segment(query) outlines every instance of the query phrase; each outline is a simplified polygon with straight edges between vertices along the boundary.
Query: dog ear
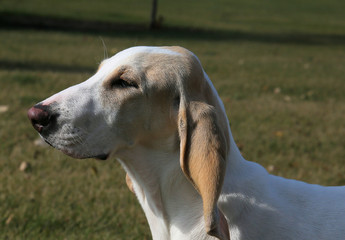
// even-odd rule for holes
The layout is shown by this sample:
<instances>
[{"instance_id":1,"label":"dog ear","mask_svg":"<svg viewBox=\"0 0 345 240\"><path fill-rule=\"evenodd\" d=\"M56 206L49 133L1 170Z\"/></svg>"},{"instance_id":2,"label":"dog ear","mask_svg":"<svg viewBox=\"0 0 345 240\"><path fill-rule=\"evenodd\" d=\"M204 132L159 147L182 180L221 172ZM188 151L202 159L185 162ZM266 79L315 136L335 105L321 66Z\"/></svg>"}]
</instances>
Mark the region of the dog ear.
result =
<instances>
[{"instance_id":1,"label":"dog ear","mask_svg":"<svg viewBox=\"0 0 345 240\"><path fill-rule=\"evenodd\" d=\"M220 224L220 218L221 216L217 207L217 201L221 191L226 167L226 146L225 137L222 133L217 118L216 109L212 106L202 102L193 102L187 103L185 102L180 104L178 120L178 124L180 139L180 164L184 173L191 182L202 197L205 225L208 234L216 237L220 239L228 239L222 230Z\"/></svg>"}]
</instances>

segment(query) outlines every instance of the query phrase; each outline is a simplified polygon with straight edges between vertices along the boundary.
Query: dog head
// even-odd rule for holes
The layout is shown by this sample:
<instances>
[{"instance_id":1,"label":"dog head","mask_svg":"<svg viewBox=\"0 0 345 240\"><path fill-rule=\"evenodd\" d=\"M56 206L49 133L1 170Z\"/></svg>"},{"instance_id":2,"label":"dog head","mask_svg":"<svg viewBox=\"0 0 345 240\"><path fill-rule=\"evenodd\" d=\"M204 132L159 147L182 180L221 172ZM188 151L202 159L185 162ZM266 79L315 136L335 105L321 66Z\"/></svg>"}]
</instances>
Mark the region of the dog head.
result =
<instances>
[{"instance_id":1,"label":"dog head","mask_svg":"<svg viewBox=\"0 0 345 240\"><path fill-rule=\"evenodd\" d=\"M222 234L219 229L219 216L217 204L225 172L226 159L229 149L228 123L221 103L213 87L196 56L187 50L179 47L135 47L123 51L102 62L94 76L84 82L56 94L36 105L29 110L28 115L34 127L47 143L68 155L77 158L94 158L105 159L110 155L116 156L121 149L132 148L142 144L147 148L157 148L161 147L162 140L173 137L176 141L177 150L180 154L180 166L185 175L190 181L203 199L204 216L206 229L209 234L221 238Z\"/></svg>"}]
</instances>

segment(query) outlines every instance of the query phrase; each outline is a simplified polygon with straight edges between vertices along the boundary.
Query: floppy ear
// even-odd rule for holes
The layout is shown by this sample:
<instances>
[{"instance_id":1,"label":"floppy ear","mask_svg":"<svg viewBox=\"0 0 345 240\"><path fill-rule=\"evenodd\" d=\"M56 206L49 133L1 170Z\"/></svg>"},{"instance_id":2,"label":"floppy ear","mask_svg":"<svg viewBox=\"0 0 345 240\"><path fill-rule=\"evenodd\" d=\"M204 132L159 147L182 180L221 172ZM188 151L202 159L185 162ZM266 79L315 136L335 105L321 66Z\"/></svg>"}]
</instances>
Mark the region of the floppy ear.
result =
<instances>
[{"instance_id":1,"label":"floppy ear","mask_svg":"<svg viewBox=\"0 0 345 240\"><path fill-rule=\"evenodd\" d=\"M201 196L203 201L203 206L205 226L207 233L220 239L229 239L222 230L220 224L220 214L217 206L217 202L222 186L225 173L226 163L226 142L225 137L220 128L217 117L216 110L214 107L202 102L190 102L189 104L181 101L178 119L178 124L180 139L180 164L184 173L194 186Z\"/></svg>"}]
</instances>

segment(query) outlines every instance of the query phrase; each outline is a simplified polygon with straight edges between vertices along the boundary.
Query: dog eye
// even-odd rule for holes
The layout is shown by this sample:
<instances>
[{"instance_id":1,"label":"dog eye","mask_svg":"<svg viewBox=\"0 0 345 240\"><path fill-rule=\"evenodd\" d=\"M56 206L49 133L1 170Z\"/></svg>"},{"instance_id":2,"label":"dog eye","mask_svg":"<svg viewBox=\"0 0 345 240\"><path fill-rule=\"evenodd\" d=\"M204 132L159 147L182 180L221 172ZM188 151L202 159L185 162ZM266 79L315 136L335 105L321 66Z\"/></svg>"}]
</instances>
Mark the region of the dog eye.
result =
<instances>
[{"instance_id":1,"label":"dog eye","mask_svg":"<svg viewBox=\"0 0 345 240\"><path fill-rule=\"evenodd\" d=\"M127 88L131 87L138 88L138 85L134 82L129 82L122 79L116 79L111 82L111 88Z\"/></svg>"}]
</instances>

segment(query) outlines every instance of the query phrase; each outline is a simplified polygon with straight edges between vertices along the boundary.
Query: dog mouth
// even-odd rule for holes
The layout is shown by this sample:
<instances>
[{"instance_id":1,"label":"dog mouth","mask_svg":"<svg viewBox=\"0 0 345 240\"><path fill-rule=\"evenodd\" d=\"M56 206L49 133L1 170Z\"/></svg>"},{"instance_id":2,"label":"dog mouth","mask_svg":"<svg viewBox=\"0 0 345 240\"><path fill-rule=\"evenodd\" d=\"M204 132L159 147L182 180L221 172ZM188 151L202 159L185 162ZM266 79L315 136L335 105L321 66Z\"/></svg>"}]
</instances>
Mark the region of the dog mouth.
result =
<instances>
[{"instance_id":1,"label":"dog mouth","mask_svg":"<svg viewBox=\"0 0 345 240\"><path fill-rule=\"evenodd\" d=\"M107 160L110 154L108 153L104 154L100 154L88 156L87 155L85 156L74 152L69 149L66 149L59 147L54 146L54 145L47 140L48 139L43 138L46 143L52 147L73 158L82 159L91 159L91 158L104 161L105 160Z\"/></svg>"},{"instance_id":2,"label":"dog mouth","mask_svg":"<svg viewBox=\"0 0 345 240\"><path fill-rule=\"evenodd\" d=\"M107 160L109 156L109 154L100 154L102 155L98 155L94 157L90 157L93 158L94 158L98 160Z\"/></svg>"},{"instance_id":3,"label":"dog mouth","mask_svg":"<svg viewBox=\"0 0 345 240\"><path fill-rule=\"evenodd\" d=\"M92 159L101 160L103 161L108 159L109 155L110 154L106 154L90 155L85 155L79 154L75 152L69 150L63 149L59 149L60 151L69 156L73 158L80 159Z\"/></svg>"},{"instance_id":4,"label":"dog mouth","mask_svg":"<svg viewBox=\"0 0 345 240\"><path fill-rule=\"evenodd\" d=\"M61 151L65 154L73 158L80 159L93 159L100 160L104 161L108 159L109 155L109 154L90 155L83 155L73 152L69 150L62 149L58 149Z\"/></svg>"},{"instance_id":5,"label":"dog mouth","mask_svg":"<svg viewBox=\"0 0 345 240\"><path fill-rule=\"evenodd\" d=\"M54 148L55 148L49 141L42 137L40 137L44 139L43 140L50 146Z\"/></svg>"}]
</instances>

